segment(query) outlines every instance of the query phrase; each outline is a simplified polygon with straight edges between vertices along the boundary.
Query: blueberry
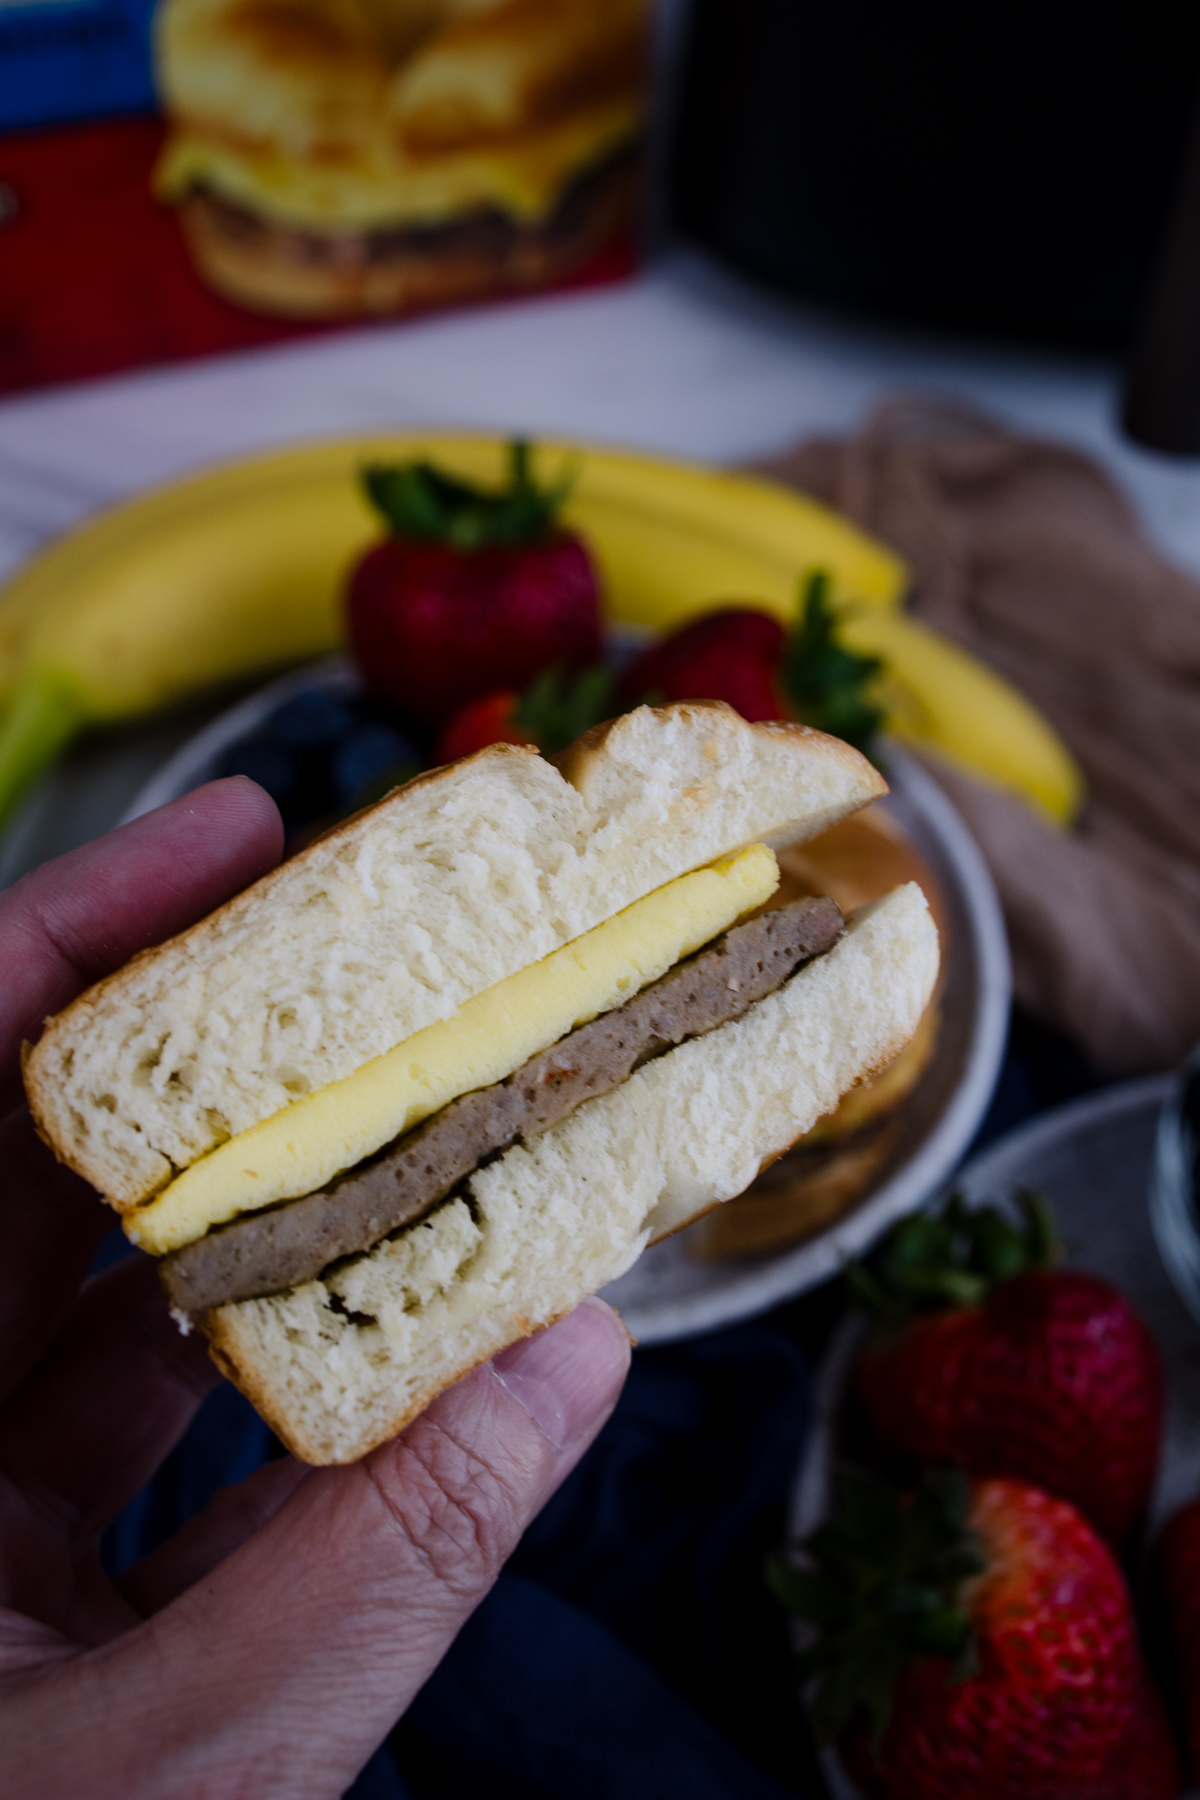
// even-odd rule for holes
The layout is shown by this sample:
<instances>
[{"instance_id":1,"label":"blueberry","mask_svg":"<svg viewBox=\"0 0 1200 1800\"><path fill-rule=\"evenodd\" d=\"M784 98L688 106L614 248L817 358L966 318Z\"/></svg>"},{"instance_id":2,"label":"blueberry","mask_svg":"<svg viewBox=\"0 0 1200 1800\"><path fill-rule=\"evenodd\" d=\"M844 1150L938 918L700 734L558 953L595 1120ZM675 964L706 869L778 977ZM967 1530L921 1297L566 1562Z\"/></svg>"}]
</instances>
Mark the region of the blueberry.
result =
<instances>
[{"instance_id":1,"label":"blueberry","mask_svg":"<svg viewBox=\"0 0 1200 1800\"><path fill-rule=\"evenodd\" d=\"M331 745L353 729L354 715L345 700L330 692L311 688L300 693L273 712L262 727L264 734L278 744L290 750L314 750Z\"/></svg>"},{"instance_id":2,"label":"blueberry","mask_svg":"<svg viewBox=\"0 0 1200 1800\"><path fill-rule=\"evenodd\" d=\"M411 744L398 730L382 722L372 721L361 725L335 749L332 760L331 773L339 804L346 804L393 773L398 784L417 768L417 759Z\"/></svg>"},{"instance_id":3,"label":"blueberry","mask_svg":"<svg viewBox=\"0 0 1200 1800\"><path fill-rule=\"evenodd\" d=\"M252 737L241 740L230 747L221 759L219 773L223 775L245 775L263 787L275 802L282 807L294 792L297 784L298 772L293 758L278 745Z\"/></svg>"}]
</instances>

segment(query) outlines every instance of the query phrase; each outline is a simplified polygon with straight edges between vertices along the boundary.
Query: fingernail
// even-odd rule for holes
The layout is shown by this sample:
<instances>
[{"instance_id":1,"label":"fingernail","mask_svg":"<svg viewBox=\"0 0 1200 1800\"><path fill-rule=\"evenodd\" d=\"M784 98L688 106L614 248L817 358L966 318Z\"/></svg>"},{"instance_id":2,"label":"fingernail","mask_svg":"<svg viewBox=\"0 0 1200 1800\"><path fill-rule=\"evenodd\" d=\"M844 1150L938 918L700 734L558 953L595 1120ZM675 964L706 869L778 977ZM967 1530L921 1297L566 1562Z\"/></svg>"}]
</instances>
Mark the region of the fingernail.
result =
<instances>
[{"instance_id":1,"label":"fingernail","mask_svg":"<svg viewBox=\"0 0 1200 1800\"><path fill-rule=\"evenodd\" d=\"M586 1434L596 1432L615 1403L629 1366L630 1338L615 1311L594 1296L557 1324L506 1349L492 1360L494 1378L522 1405L557 1449L566 1449Z\"/></svg>"}]
</instances>

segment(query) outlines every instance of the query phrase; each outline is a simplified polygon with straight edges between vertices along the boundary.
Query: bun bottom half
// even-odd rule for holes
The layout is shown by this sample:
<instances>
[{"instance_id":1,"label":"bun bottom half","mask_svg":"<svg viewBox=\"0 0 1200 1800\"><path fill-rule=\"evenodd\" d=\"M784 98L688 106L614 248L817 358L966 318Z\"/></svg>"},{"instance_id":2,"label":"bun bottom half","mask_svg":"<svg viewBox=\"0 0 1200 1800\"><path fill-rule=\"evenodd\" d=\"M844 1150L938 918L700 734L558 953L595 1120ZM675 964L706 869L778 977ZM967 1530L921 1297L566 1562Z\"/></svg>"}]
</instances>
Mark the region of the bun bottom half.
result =
<instances>
[{"instance_id":1,"label":"bun bottom half","mask_svg":"<svg viewBox=\"0 0 1200 1800\"><path fill-rule=\"evenodd\" d=\"M745 1189L761 1167L793 1144L850 1086L882 1067L911 1039L934 986L938 964L937 932L920 889L911 883L856 916L838 945L740 1018L658 1057L608 1094L593 1100L529 1145L519 1144L476 1172L424 1222L286 1293L217 1308L202 1320L216 1359L295 1455L312 1464L351 1462L402 1430L440 1391L520 1337L547 1326L629 1267L645 1247Z\"/></svg>"},{"instance_id":2,"label":"bun bottom half","mask_svg":"<svg viewBox=\"0 0 1200 1800\"><path fill-rule=\"evenodd\" d=\"M546 285L570 275L634 224L639 186L639 157L629 149L584 172L570 186L547 221L523 226L498 209L476 212L439 226L358 232L307 232L234 204L207 188L194 188L179 205L181 224L191 256L204 280L215 292L251 311L274 317L312 320L388 316L432 309Z\"/></svg>"},{"instance_id":3,"label":"bun bottom half","mask_svg":"<svg viewBox=\"0 0 1200 1800\"><path fill-rule=\"evenodd\" d=\"M760 1174L745 1192L711 1213L698 1225L695 1241L689 1241L689 1251L699 1261L715 1261L754 1256L793 1247L825 1230L855 1208L896 1147L903 1130L903 1118L892 1115L871 1122L846 1141L794 1148Z\"/></svg>"},{"instance_id":4,"label":"bun bottom half","mask_svg":"<svg viewBox=\"0 0 1200 1800\"><path fill-rule=\"evenodd\" d=\"M835 1110L779 1159L760 1172L746 1191L709 1214L688 1241L690 1253L701 1262L762 1254L793 1246L816 1235L861 1203L897 1147L906 1127L907 1103L934 1057L941 1012L936 997L926 1010L914 1036L896 1058L875 1076L849 1090Z\"/></svg>"}]
</instances>

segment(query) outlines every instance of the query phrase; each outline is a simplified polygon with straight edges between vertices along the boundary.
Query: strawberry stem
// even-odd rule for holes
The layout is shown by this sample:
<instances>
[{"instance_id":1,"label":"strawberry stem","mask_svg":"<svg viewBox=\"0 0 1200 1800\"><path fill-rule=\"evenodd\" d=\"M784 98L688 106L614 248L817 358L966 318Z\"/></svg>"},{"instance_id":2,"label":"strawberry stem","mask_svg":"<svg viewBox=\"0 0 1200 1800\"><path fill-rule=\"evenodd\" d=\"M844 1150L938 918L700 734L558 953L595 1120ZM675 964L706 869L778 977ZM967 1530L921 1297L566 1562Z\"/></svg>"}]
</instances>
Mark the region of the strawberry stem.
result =
<instances>
[{"instance_id":1,"label":"strawberry stem","mask_svg":"<svg viewBox=\"0 0 1200 1800\"><path fill-rule=\"evenodd\" d=\"M574 483L574 473L567 469L550 485L540 488L532 474L531 445L521 438L510 441L508 485L494 491L447 473L425 459L398 465L372 464L361 472L366 495L396 536L414 542L441 543L466 554L499 545L515 547L540 542L556 529L556 515Z\"/></svg>"},{"instance_id":2,"label":"strawberry stem","mask_svg":"<svg viewBox=\"0 0 1200 1800\"><path fill-rule=\"evenodd\" d=\"M605 663L595 663L572 678L559 664L551 665L536 676L521 696L515 710L515 721L531 734L545 754L553 754L569 745L594 725L612 716L616 708L613 699L614 673Z\"/></svg>"},{"instance_id":3,"label":"strawberry stem","mask_svg":"<svg viewBox=\"0 0 1200 1800\"><path fill-rule=\"evenodd\" d=\"M796 717L802 722L841 738L867 754L885 717L884 709L866 698L866 691L884 669L879 657L858 655L838 643L836 636L838 613L830 599L831 576L824 570L813 570L801 581L799 595L800 623L788 639L782 665L782 680Z\"/></svg>"},{"instance_id":4,"label":"strawberry stem","mask_svg":"<svg viewBox=\"0 0 1200 1800\"><path fill-rule=\"evenodd\" d=\"M986 1567L978 1539L966 1524L971 1492L965 1474L951 1467L926 1470L915 1493L904 1496L880 1477L842 1464L833 1472L832 1517L799 1545L768 1560L767 1581L776 1598L789 1612L817 1628L818 1641L797 1660L801 1681L816 1680L809 1707L817 1741L832 1742L862 1707L877 1749L891 1716L896 1680L914 1657L930 1655L949 1660L948 1680L964 1680L978 1669L974 1633L962 1596L963 1585Z\"/></svg>"},{"instance_id":5,"label":"strawberry stem","mask_svg":"<svg viewBox=\"0 0 1200 1800\"><path fill-rule=\"evenodd\" d=\"M952 1195L940 1210L922 1212L900 1221L881 1240L866 1263L850 1263L845 1272L852 1301L887 1325L901 1325L919 1313L944 1307L980 1306L997 1286L1022 1274L1050 1267L1057 1258L1059 1248L1052 1215L1043 1196L1026 1188L1016 1196L1020 1223L995 1206L968 1208L960 1195Z\"/></svg>"}]
</instances>

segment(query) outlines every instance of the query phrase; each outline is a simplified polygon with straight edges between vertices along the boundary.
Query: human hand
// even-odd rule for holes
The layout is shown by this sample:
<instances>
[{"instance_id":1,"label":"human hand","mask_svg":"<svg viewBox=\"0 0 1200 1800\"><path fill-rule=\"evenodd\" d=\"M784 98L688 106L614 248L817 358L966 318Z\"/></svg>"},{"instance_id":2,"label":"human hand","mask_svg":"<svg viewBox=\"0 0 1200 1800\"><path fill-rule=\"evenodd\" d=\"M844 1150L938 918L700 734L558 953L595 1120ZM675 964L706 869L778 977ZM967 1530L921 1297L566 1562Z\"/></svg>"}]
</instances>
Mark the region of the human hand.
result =
<instances>
[{"instance_id":1,"label":"human hand","mask_svg":"<svg viewBox=\"0 0 1200 1800\"><path fill-rule=\"evenodd\" d=\"M278 814L261 790L238 778L214 784L34 873L0 898L0 1106L13 1109L0 1127L0 1734L9 1800L271 1799L328 1800L340 1796L439 1661L534 1515L578 1460L614 1406L628 1365L628 1339L612 1311L597 1300L481 1368L440 1397L401 1437L350 1468L313 1470L285 1458L217 1496L206 1510L114 1584L100 1570L100 1535L173 1447L218 1376L198 1338L175 1331L149 1259L137 1255L80 1288L113 1215L37 1141L19 1097L18 1045L39 1033L42 1018L140 948L174 933L275 864L282 848Z\"/></svg>"}]
</instances>

